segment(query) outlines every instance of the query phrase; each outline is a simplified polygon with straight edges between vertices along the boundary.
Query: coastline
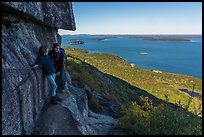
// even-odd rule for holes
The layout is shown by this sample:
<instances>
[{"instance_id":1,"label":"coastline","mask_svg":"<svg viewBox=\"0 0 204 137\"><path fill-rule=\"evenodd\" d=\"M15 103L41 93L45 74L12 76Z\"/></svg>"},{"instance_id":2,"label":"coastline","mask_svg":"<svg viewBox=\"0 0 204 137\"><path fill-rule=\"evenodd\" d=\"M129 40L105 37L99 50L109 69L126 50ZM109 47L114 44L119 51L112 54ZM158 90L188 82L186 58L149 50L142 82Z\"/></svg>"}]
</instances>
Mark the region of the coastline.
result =
<instances>
[{"instance_id":1,"label":"coastline","mask_svg":"<svg viewBox=\"0 0 204 137\"><path fill-rule=\"evenodd\" d=\"M93 40L93 38L103 38L108 35L104 35L100 37L97 35L93 36L87 36L87 37L79 35L81 38L74 36L69 38L63 37L62 44L76 48L88 50L92 53L98 52L105 53L109 53L121 56L131 63L134 63L143 68L151 70L152 69L156 69L166 71L172 73L176 73L190 76L202 79L202 73L201 54L202 54L200 49L202 49L201 45L202 43L202 39L198 38L200 36L194 36L197 38L192 38L195 42L180 42L154 41L142 40L141 38L137 39L130 39L126 37L121 38L115 37L110 39L104 40ZM67 42L70 39L75 39L77 38L80 40L84 40L86 43L83 45L68 45ZM190 60L188 61L186 60L186 56ZM141 52L145 52L147 53L138 54ZM133 54L132 50L136 51ZM192 57L189 55L196 55ZM172 60L176 60L173 63ZM197 67L192 68L196 65ZM141 37L140 35L136 37ZM192 37L191 35L187 37ZM124 48L123 46L127 44ZM143 48L143 44L145 45ZM197 60L196 62L193 60Z\"/></svg>"},{"instance_id":2,"label":"coastline","mask_svg":"<svg viewBox=\"0 0 204 137\"><path fill-rule=\"evenodd\" d=\"M99 53L100 54L104 54L105 56L105 54L114 56L118 57L126 62L131 66L133 66L134 63L134 67L137 68L144 69L145 70L154 71L163 72L175 75L181 75L190 77L202 80L202 78L200 78L189 75L179 73L166 71L159 69L154 68L156 69L148 69L141 67L136 63L127 61L127 60L122 57L115 54L100 52L89 52L88 50L76 48L68 46L62 46L65 47L69 47L73 49L77 49L82 50L89 54L95 54Z\"/></svg>"}]
</instances>

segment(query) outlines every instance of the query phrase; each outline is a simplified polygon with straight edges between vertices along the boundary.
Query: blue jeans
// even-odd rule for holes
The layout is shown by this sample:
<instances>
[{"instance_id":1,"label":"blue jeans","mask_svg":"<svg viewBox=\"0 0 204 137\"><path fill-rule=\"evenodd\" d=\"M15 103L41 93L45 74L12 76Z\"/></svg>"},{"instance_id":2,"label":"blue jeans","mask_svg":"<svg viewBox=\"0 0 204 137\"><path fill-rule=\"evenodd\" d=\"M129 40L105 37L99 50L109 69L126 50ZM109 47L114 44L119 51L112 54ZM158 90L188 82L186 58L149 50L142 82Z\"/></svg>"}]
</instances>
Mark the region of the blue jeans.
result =
<instances>
[{"instance_id":1,"label":"blue jeans","mask_svg":"<svg viewBox=\"0 0 204 137\"><path fill-rule=\"evenodd\" d=\"M57 89L60 90L64 90L65 88L65 71L63 67L59 72L60 72L60 75L57 77L55 79L57 85Z\"/></svg>"},{"instance_id":2,"label":"blue jeans","mask_svg":"<svg viewBox=\"0 0 204 137\"><path fill-rule=\"evenodd\" d=\"M55 81L55 74L51 74L53 75L46 75L48 80L49 80L50 83L52 87L52 96L55 96L56 95L57 85Z\"/></svg>"}]
</instances>

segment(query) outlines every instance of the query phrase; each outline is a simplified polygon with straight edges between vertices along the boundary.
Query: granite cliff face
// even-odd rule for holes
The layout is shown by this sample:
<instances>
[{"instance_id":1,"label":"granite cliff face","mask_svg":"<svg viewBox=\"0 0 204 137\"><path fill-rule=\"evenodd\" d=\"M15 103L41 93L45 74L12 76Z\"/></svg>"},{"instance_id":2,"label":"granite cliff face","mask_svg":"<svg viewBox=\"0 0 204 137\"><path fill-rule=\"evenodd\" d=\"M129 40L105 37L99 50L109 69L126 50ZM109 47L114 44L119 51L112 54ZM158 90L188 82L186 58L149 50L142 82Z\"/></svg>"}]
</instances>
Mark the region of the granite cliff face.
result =
<instances>
[{"instance_id":1,"label":"granite cliff face","mask_svg":"<svg viewBox=\"0 0 204 137\"><path fill-rule=\"evenodd\" d=\"M3 13L2 20L2 135L9 135L34 134L106 134L112 128L117 125L117 120L109 116L95 113L89 110L86 92L85 88L78 88L72 85L71 79L68 72L66 75L66 91L63 96L63 102L56 106L49 107L49 104L51 93L50 85L41 70L34 71L31 67L37 56L39 47L42 45L46 45L51 46L55 42L61 43L61 38L57 31L59 29L75 30L75 23L72 8L72 4L69 2L2 2L2 9ZM63 122L67 124L65 129L59 129L61 123L58 120L64 116ZM45 118L50 117L54 117L53 120L48 122ZM40 120L44 124L38 125ZM53 115L48 115L52 111ZM59 119L56 118L58 115Z\"/></svg>"}]
</instances>

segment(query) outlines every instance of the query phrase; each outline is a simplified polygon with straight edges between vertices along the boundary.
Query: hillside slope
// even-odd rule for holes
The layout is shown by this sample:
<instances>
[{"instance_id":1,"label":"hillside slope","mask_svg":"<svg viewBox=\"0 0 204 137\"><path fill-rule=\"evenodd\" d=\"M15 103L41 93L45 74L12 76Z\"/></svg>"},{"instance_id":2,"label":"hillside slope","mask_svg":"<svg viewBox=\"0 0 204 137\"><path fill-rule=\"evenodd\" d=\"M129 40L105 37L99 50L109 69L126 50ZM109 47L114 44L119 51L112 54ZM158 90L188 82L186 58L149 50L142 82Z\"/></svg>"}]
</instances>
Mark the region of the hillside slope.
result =
<instances>
[{"instance_id":1,"label":"hillside slope","mask_svg":"<svg viewBox=\"0 0 204 137\"><path fill-rule=\"evenodd\" d=\"M110 111L105 111L104 105L100 101L99 95L116 102L115 104L120 104L120 108L117 112L120 119L120 126L125 129L127 129L131 132L136 132L133 134L201 134L201 129L202 129L200 116L202 116L202 100L182 92L177 88L185 88L191 90L191 86L193 83L197 87L193 91L202 95L202 81L192 77L176 74L171 74L166 72L158 73L152 71L133 67L122 59L114 55L98 53L90 54L86 51L67 47L63 47L66 49L67 59L67 69L71 76L73 84L79 87L89 86L91 90L91 102L89 99L89 106L94 111L110 115ZM189 127L192 123L197 124L196 128ZM170 126L166 128L170 131L165 131L165 127L164 124ZM145 128L151 129L149 132L144 132ZM153 123L159 127L150 127ZM136 122L139 118L143 121ZM133 124L127 124L132 120ZM145 125L145 121L150 124ZM186 130L191 128L191 132ZM178 123L174 122L177 118ZM148 109L152 111L143 111ZM112 116L116 116L116 114L112 114ZM166 119L161 118L166 116ZM148 116L149 118L145 117L144 115ZM138 127L136 131L135 127ZM162 126L164 129L160 129Z\"/></svg>"}]
</instances>

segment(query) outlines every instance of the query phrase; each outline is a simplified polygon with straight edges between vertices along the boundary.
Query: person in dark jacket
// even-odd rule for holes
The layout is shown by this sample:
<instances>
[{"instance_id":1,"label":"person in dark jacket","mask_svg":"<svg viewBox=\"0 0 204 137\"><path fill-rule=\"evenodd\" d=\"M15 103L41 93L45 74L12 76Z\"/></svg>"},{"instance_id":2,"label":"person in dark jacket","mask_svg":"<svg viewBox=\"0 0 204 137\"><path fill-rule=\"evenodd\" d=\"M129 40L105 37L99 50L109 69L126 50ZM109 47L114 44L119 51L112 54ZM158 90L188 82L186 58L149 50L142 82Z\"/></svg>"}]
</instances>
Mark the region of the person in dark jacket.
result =
<instances>
[{"instance_id":1,"label":"person in dark jacket","mask_svg":"<svg viewBox=\"0 0 204 137\"><path fill-rule=\"evenodd\" d=\"M52 49L49 53L48 55L49 55L52 60L56 71L55 73L57 74L56 78L57 90L62 93L64 92L65 84L65 61L66 55L65 57L64 49L59 47L61 46L57 43L54 43Z\"/></svg>"},{"instance_id":2,"label":"person in dark jacket","mask_svg":"<svg viewBox=\"0 0 204 137\"><path fill-rule=\"evenodd\" d=\"M33 67L34 69L41 68L42 68L42 69L46 76L52 87L51 102L53 104L57 104L57 101L62 101L62 99L58 97L58 95L56 93L57 85L55 81L55 69L53 64L49 56L48 55L49 50L47 46L41 46L39 50L39 54L37 58L34 66Z\"/></svg>"}]
</instances>

